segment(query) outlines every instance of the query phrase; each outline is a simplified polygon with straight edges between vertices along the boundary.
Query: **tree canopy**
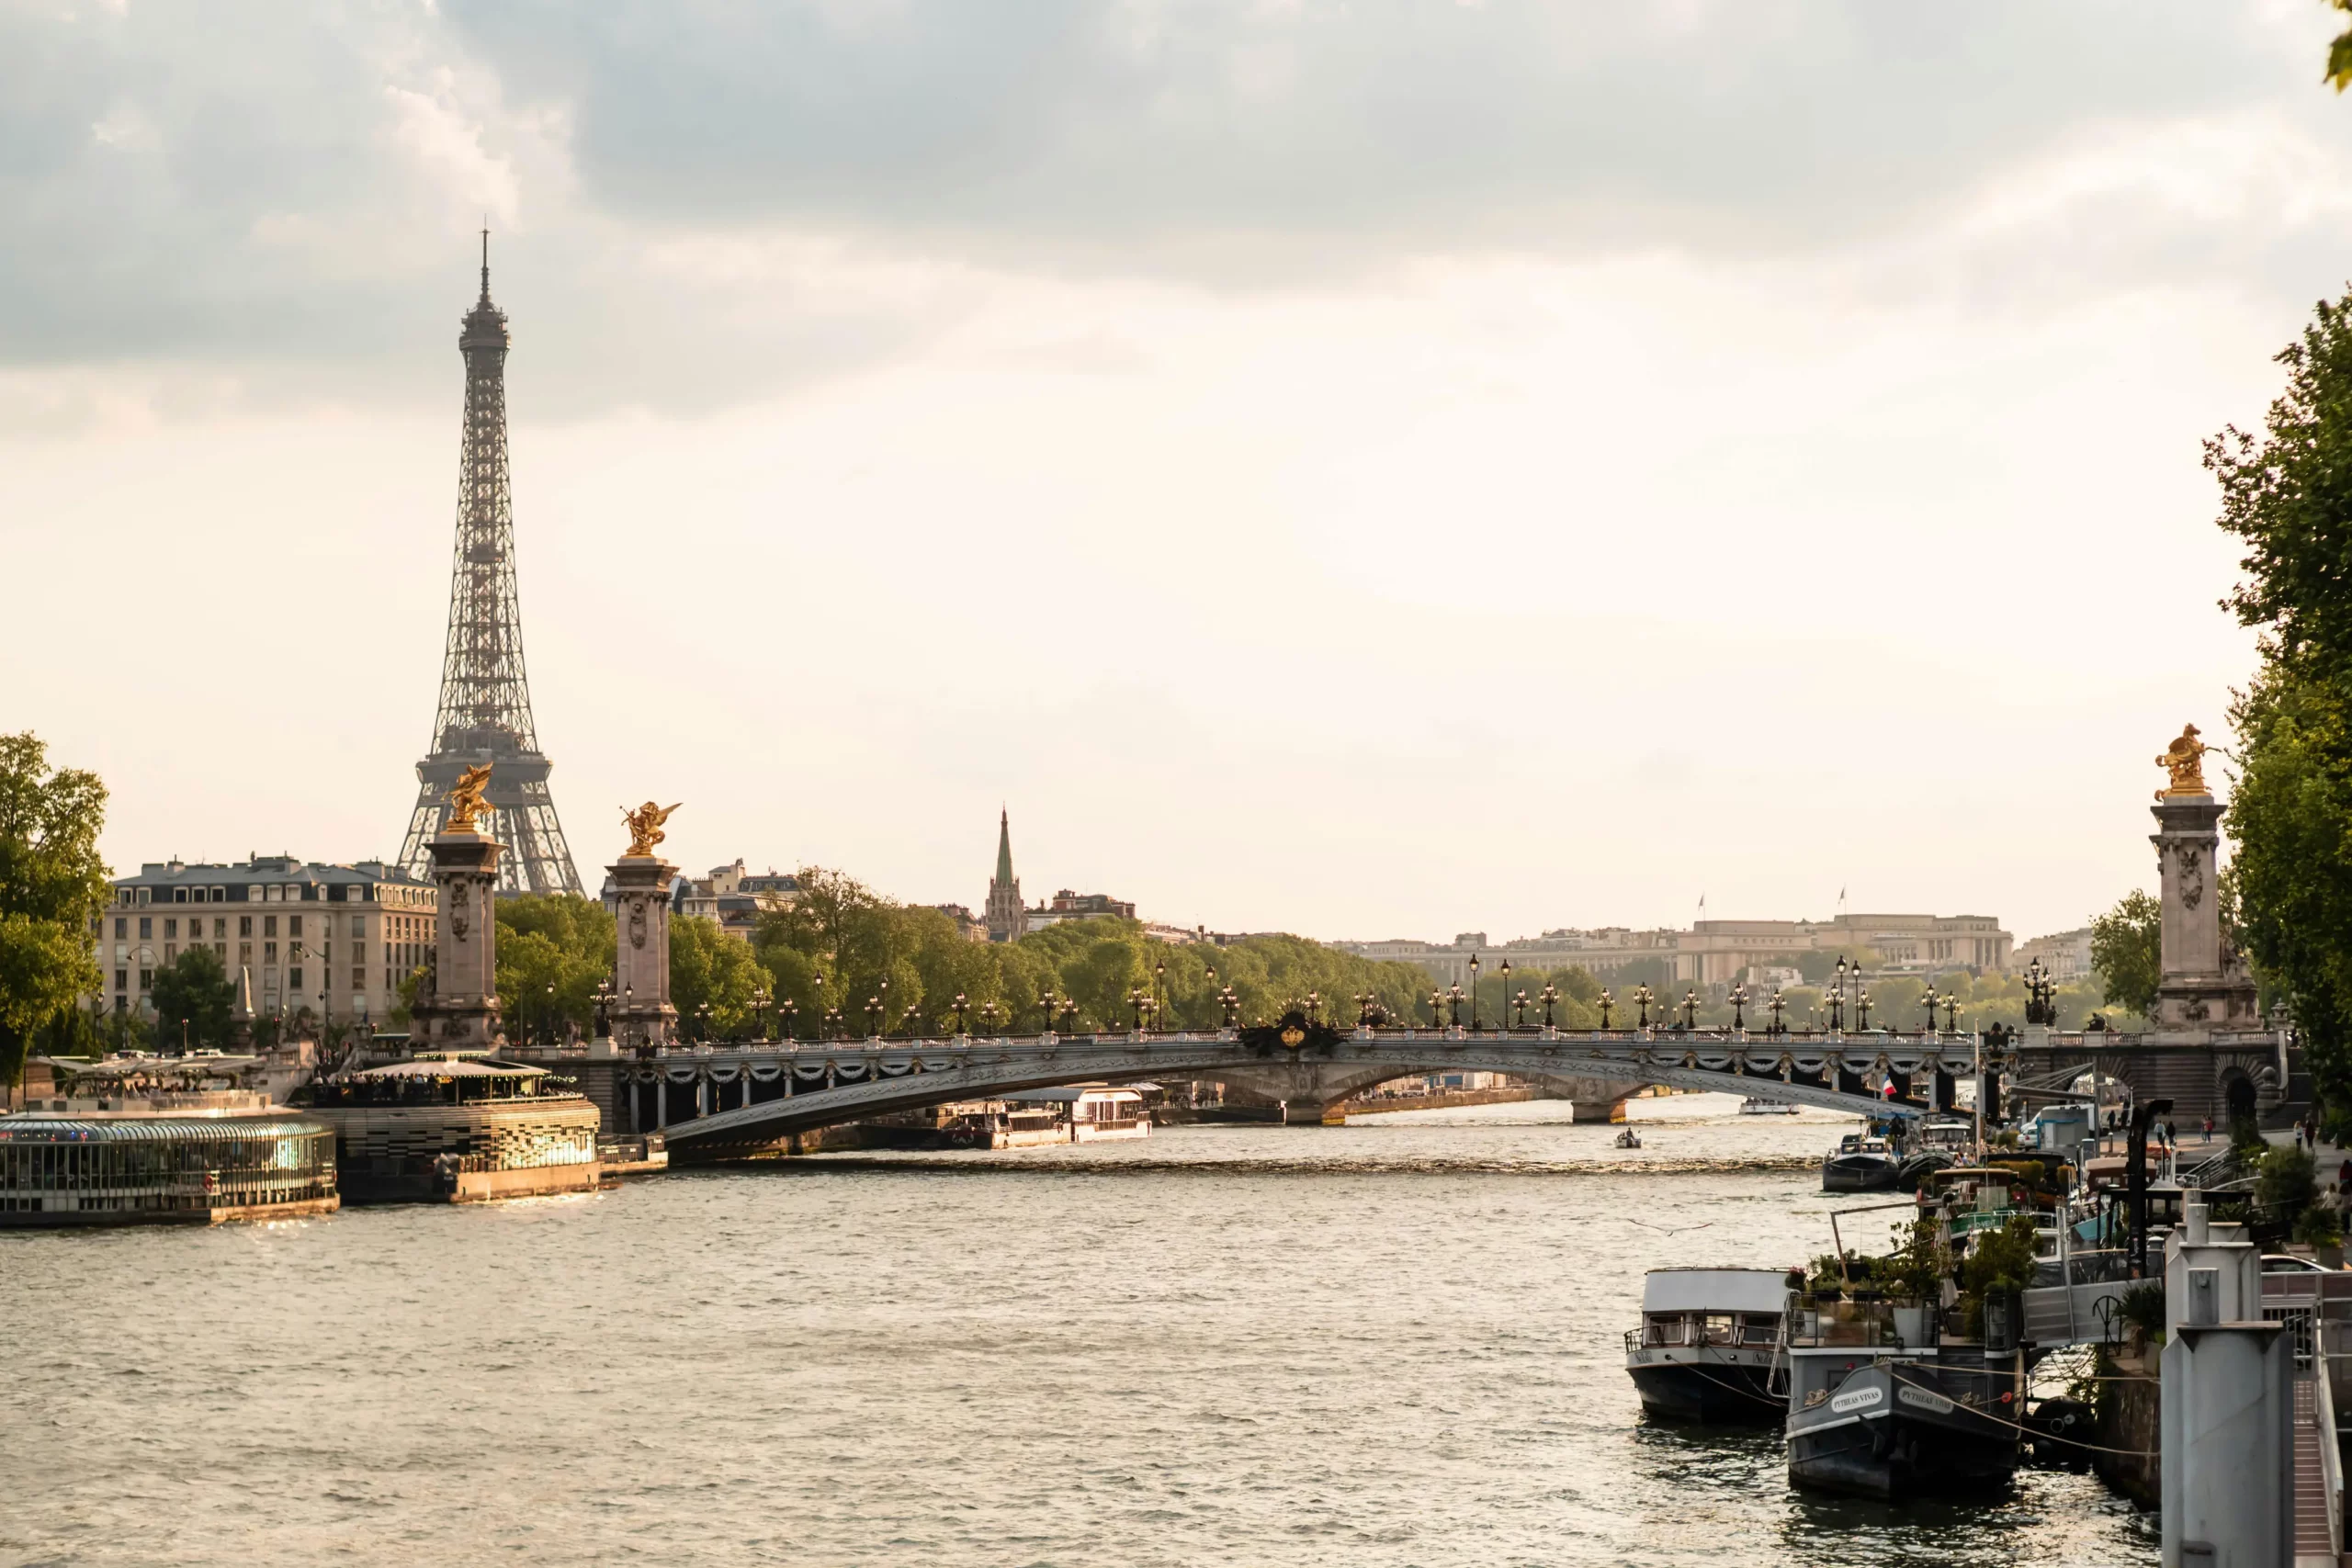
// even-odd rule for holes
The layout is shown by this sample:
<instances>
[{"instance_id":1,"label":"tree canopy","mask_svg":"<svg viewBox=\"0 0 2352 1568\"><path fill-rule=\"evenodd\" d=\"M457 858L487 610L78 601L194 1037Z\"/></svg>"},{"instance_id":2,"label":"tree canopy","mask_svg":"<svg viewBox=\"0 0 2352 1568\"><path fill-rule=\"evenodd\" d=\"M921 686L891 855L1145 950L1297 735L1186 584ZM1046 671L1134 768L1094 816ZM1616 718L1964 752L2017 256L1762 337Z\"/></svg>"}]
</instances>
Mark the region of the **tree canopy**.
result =
<instances>
[{"instance_id":1,"label":"tree canopy","mask_svg":"<svg viewBox=\"0 0 2352 1568\"><path fill-rule=\"evenodd\" d=\"M108 897L107 872L96 849L107 795L101 781L91 772L50 768L45 744L29 732L0 737L0 1086L14 1086L35 1032L74 1011L79 998L102 988L92 934Z\"/></svg>"},{"instance_id":2,"label":"tree canopy","mask_svg":"<svg viewBox=\"0 0 2352 1568\"><path fill-rule=\"evenodd\" d=\"M208 945L191 944L171 964L156 970L150 999L154 1009L156 1036L166 1050L178 1050L180 1046L226 1048L232 1038L234 989L222 962Z\"/></svg>"},{"instance_id":3,"label":"tree canopy","mask_svg":"<svg viewBox=\"0 0 2352 1568\"><path fill-rule=\"evenodd\" d=\"M2243 624L2260 630L2258 674L2233 705L2238 773L2226 822L2236 847L2225 890L2236 915L2238 938L2266 986L2289 990L2323 1115L2339 1134L2352 1131L2352 298L2320 303L2301 338L2276 356L2288 382L2257 435L2230 427L2206 443L2205 463L2222 487L2221 526L2244 543L2243 578L2227 602Z\"/></svg>"},{"instance_id":4,"label":"tree canopy","mask_svg":"<svg viewBox=\"0 0 2352 1568\"><path fill-rule=\"evenodd\" d=\"M2100 976L2105 1000L2140 1014L2148 1015L2153 1010L2161 976L2161 905L2155 897L2143 890L2135 890L2091 922L2093 966Z\"/></svg>"}]
</instances>

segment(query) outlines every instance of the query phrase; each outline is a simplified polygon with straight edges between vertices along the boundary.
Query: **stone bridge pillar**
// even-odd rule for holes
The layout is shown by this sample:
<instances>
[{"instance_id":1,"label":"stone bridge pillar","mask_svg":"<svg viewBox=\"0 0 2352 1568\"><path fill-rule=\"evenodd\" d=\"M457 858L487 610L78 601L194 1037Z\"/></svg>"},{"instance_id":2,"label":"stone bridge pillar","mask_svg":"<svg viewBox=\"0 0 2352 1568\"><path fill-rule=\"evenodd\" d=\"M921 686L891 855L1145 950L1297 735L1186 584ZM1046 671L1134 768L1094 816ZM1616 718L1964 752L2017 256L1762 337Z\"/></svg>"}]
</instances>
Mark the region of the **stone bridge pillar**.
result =
<instances>
[{"instance_id":1,"label":"stone bridge pillar","mask_svg":"<svg viewBox=\"0 0 2352 1568\"><path fill-rule=\"evenodd\" d=\"M609 867L617 896L616 950L609 1018L612 1042L625 1054L641 1046L659 1050L673 1042L677 1013L670 999L670 888L677 868L658 855L624 855Z\"/></svg>"},{"instance_id":2,"label":"stone bridge pillar","mask_svg":"<svg viewBox=\"0 0 2352 1568\"><path fill-rule=\"evenodd\" d=\"M501 843L477 831L443 831L427 841L438 896L430 996L420 995L411 1010L411 1051L491 1050L499 1043L501 1008L495 990L495 897Z\"/></svg>"}]
</instances>

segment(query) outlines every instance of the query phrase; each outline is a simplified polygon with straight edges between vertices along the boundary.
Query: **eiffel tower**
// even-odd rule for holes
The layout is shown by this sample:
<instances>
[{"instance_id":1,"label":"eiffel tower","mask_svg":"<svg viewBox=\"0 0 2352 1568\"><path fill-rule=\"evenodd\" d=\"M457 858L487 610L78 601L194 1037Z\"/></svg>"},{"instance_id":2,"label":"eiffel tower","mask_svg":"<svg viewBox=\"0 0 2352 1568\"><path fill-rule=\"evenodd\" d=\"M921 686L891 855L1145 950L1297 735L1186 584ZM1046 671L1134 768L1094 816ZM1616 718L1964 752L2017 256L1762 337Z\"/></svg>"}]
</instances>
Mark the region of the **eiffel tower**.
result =
<instances>
[{"instance_id":1,"label":"eiffel tower","mask_svg":"<svg viewBox=\"0 0 2352 1568\"><path fill-rule=\"evenodd\" d=\"M463 321L459 344L466 367L466 399L451 597L443 676L431 753L416 765L421 787L401 853L401 865L421 878L431 875L427 840L439 830L447 811L444 796L464 768L488 761L492 770L484 798L491 810L486 831L506 848L500 860L500 892L583 894L548 788L550 766L536 738L520 634L503 388L503 367L509 344L505 316L490 299L487 230L483 231L481 297Z\"/></svg>"}]
</instances>

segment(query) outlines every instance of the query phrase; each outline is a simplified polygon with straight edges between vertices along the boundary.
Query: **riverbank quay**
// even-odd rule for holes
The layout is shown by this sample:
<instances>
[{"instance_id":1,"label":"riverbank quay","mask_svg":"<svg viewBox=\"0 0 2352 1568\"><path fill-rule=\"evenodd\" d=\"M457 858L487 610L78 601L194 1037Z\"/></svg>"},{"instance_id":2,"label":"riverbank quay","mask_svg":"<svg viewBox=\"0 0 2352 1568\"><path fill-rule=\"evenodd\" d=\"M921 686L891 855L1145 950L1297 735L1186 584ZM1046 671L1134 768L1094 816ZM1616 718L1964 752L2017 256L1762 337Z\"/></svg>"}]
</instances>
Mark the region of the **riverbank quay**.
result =
<instances>
[{"instance_id":1,"label":"riverbank quay","mask_svg":"<svg viewBox=\"0 0 2352 1568\"><path fill-rule=\"evenodd\" d=\"M107 1103L51 1099L45 1109L0 1115L0 1228L177 1224L292 1218L333 1213L339 1205L334 1132L329 1128L245 1091L157 1093L132 1103L113 1096Z\"/></svg>"}]
</instances>

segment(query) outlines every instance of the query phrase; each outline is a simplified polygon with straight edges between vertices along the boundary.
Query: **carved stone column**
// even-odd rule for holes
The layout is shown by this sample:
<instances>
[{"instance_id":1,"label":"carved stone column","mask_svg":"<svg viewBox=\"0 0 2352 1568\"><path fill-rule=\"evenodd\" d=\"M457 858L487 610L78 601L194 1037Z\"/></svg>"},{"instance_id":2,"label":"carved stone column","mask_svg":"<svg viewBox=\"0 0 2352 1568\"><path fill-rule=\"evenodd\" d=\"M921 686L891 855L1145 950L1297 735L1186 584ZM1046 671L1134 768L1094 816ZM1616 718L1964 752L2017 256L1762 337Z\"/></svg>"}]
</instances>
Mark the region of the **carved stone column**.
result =
<instances>
[{"instance_id":1,"label":"carved stone column","mask_svg":"<svg viewBox=\"0 0 2352 1568\"><path fill-rule=\"evenodd\" d=\"M625 1053L637 1046L664 1047L674 1041L677 1013L670 999L670 891L677 868L659 856L626 854L609 867L617 897L616 952L610 1013L611 1035L615 1045Z\"/></svg>"},{"instance_id":2,"label":"carved stone column","mask_svg":"<svg viewBox=\"0 0 2352 1568\"><path fill-rule=\"evenodd\" d=\"M430 995L422 989L412 1010L411 1050L492 1050L501 1043L501 1004L495 989L495 896L501 844L477 831L444 831L429 841L432 875L439 894Z\"/></svg>"},{"instance_id":3,"label":"carved stone column","mask_svg":"<svg viewBox=\"0 0 2352 1568\"><path fill-rule=\"evenodd\" d=\"M2211 795L2166 795L2151 808L2159 829L2151 838L2158 859L2161 910L2160 983L2153 1026L2166 1033L2255 1026L2257 1011L2254 987L2234 965L2225 964L2217 880L2221 806Z\"/></svg>"}]
</instances>

